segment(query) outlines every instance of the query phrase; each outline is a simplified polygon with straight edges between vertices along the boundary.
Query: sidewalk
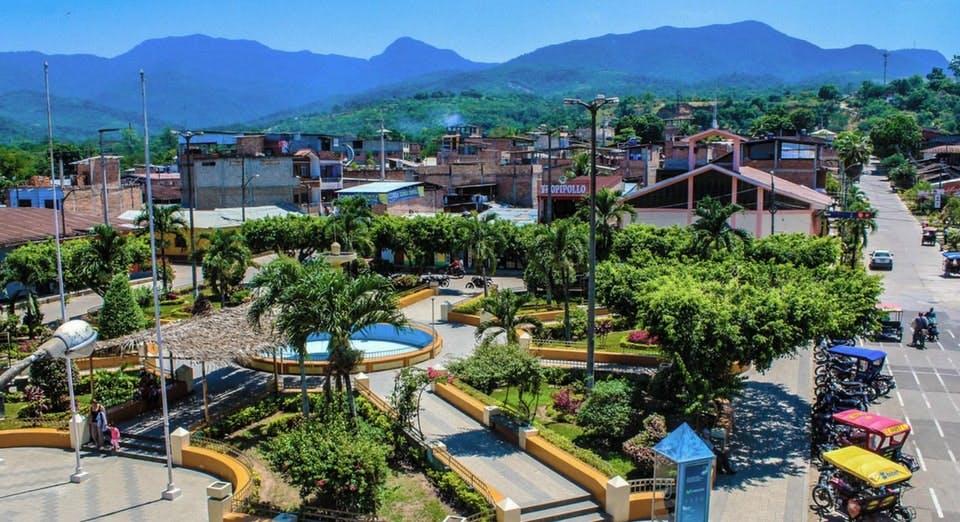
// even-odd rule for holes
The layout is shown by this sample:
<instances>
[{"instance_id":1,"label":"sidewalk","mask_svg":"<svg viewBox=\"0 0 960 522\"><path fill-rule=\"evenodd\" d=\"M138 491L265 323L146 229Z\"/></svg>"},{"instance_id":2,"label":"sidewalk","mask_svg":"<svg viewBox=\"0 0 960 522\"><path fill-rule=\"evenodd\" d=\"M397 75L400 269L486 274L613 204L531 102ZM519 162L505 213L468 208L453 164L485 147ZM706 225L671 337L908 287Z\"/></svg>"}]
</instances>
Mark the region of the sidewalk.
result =
<instances>
[{"instance_id":1,"label":"sidewalk","mask_svg":"<svg viewBox=\"0 0 960 522\"><path fill-rule=\"evenodd\" d=\"M797 358L779 360L764 374L750 370L742 396L734 400L736 429L732 439L732 463L737 473L733 475L717 475L716 484L711 497L710 520L718 522L765 522L770 521L807 522L810 502L807 472L809 465L809 446L811 362L809 349L802 349Z\"/></svg>"}]
</instances>

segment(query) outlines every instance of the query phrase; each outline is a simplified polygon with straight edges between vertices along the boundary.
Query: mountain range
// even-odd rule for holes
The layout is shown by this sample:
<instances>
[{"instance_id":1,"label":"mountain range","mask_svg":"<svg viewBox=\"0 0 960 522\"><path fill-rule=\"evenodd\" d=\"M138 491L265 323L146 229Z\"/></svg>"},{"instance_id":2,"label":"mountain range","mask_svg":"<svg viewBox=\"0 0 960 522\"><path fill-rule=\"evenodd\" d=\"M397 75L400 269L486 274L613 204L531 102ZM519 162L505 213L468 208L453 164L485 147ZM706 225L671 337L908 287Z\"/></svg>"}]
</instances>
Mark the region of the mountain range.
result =
<instances>
[{"instance_id":1,"label":"mountain range","mask_svg":"<svg viewBox=\"0 0 960 522\"><path fill-rule=\"evenodd\" d=\"M541 96L593 95L597 92L638 95L646 90L663 94L679 89L733 87L740 85L817 85L825 81L852 86L866 79L879 80L883 72L882 51L864 44L841 49L826 49L782 33L760 22L746 22L691 28L664 27L618 35L613 34L547 46L500 64L471 62L451 50L443 50L410 38L400 38L370 60L331 54L277 51L251 40L233 40L197 35L147 40L125 53L109 59L91 55L46 55L39 52L0 52L0 132L0 141L11 141L11 136L34 140L45 133L42 63L48 61L55 128L59 139L91 139L100 127L136 125L142 120L138 71L145 70L151 126L203 128L286 117L303 110L320 110L351 100L408 97L420 91L469 89L492 93L519 92ZM887 79L927 73L934 67L946 68L947 59L937 51L916 49L888 51Z\"/></svg>"}]
</instances>

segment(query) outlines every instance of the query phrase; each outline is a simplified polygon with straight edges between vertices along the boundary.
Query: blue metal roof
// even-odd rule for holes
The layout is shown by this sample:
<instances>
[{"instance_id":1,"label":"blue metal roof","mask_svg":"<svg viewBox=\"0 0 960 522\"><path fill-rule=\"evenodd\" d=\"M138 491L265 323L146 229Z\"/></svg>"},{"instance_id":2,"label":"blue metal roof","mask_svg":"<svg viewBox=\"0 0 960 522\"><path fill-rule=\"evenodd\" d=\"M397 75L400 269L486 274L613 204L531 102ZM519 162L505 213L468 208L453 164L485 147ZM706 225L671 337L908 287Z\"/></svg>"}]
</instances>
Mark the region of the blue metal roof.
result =
<instances>
[{"instance_id":1,"label":"blue metal roof","mask_svg":"<svg viewBox=\"0 0 960 522\"><path fill-rule=\"evenodd\" d=\"M947 251L942 253L943 257L944 257L950 260L955 260L960 259L960 252L954 251Z\"/></svg>"},{"instance_id":2,"label":"blue metal roof","mask_svg":"<svg viewBox=\"0 0 960 522\"><path fill-rule=\"evenodd\" d=\"M874 361L884 359L888 355L884 351L868 349L867 348L845 345L831 347L829 351L834 354L847 356Z\"/></svg>"}]
</instances>

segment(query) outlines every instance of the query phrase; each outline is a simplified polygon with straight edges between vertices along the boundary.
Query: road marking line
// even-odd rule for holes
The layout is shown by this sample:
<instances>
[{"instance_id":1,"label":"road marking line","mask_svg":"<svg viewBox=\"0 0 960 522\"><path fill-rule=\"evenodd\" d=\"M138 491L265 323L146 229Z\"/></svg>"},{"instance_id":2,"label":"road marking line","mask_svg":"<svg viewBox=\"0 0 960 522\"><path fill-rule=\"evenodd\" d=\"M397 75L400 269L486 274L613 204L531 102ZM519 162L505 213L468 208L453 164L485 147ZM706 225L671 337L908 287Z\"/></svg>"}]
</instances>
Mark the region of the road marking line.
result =
<instances>
[{"instance_id":1,"label":"road marking line","mask_svg":"<svg viewBox=\"0 0 960 522\"><path fill-rule=\"evenodd\" d=\"M919 388L920 386L920 382L917 374L915 370L914 370L911 365L911 369L910 370L913 377Z\"/></svg>"},{"instance_id":2,"label":"road marking line","mask_svg":"<svg viewBox=\"0 0 960 522\"><path fill-rule=\"evenodd\" d=\"M926 396L925 392L921 392L921 395L924 402L928 409L932 409L932 407L929 401L927 396Z\"/></svg>"},{"instance_id":3,"label":"road marking line","mask_svg":"<svg viewBox=\"0 0 960 522\"><path fill-rule=\"evenodd\" d=\"M910 426L911 427L911 431L916 435L916 429L915 429L910 421L909 417L904 412L904 422ZM915 440L914 443L916 445Z\"/></svg>"},{"instance_id":4,"label":"road marking line","mask_svg":"<svg viewBox=\"0 0 960 522\"><path fill-rule=\"evenodd\" d=\"M899 391L896 391L895 393L900 406L903 407L904 407L904 402L902 396Z\"/></svg>"},{"instance_id":5,"label":"road marking line","mask_svg":"<svg viewBox=\"0 0 960 522\"><path fill-rule=\"evenodd\" d=\"M948 334L949 333L952 338L956 338L956 337L951 330L947 330Z\"/></svg>"},{"instance_id":6,"label":"road marking line","mask_svg":"<svg viewBox=\"0 0 960 522\"><path fill-rule=\"evenodd\" d=\"M938 518L944 518L943 512L940 505L934 489L932 487L928 489L936 510Z\"/></svg>"},{"instance_id":7,"label":"road marking line","mask_svg":"<svg viewBox=\"0 0 960 522\"><path fill-rule=\"evenodd\" d=\"M945 347L943 345L940 341L937 341L937 344L941 350L941 351L945 351Z\"/></svg>"},{"instance_id":8,"label":"road marking line","mask_svg":"<svg viewBox=\"0 0 960 522\"><path fill-rule=\"evenodd\" d=\"M921 470L925 472L927 471L923 457L921 452L918 446L914 440L913 444L915 448L916 455L921 467Z\"/></svg>"},{"instance_id":9,"label":"road marking line","mask_svg":"<svg viewBox=\"0 0 960 522\"><path fill-rule=\"evenodd\" d=\"M947 451L950 458L953 463L956 464L957 462L956 458L954 454L951 449L947 445Z\"/></svg>"},{"instance_id":10,"label":"road marking line","mask_svg":"<svg viewBox=\"0 0 960 522\"><path fill-rule=\"evenodd\" d=\"M944 433L940 425L940 424L936 418L933 418L934 423L941 438L945 438Z\"/></svg>"}]
</instances>

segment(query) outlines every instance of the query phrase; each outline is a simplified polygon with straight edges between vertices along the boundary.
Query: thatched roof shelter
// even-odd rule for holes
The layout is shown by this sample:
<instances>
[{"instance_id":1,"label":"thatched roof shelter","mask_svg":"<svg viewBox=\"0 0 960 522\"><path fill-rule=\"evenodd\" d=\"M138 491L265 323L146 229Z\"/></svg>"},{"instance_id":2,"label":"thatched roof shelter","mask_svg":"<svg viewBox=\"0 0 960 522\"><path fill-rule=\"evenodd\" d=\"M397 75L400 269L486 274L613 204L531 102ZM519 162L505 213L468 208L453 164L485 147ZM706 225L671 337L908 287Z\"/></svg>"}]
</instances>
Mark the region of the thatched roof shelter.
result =
<instances>
[{"instance_id":1,"label":"thatched roof shelter","mask_svg":"<svg viewBox=\"0 0 960 522\"><path fill-rule=\"evenodd\" d=\"M204 315L162 325L161 332L165 355L172 354L176 358L212 363L226 363L249 356L270 353L280 343L271 334L268 327L258 333L249 323L246 318L250 303ZM97 348L138 347L157 340L155 327L135 333L99 342Z\"/></svg>"}]
</instances>

